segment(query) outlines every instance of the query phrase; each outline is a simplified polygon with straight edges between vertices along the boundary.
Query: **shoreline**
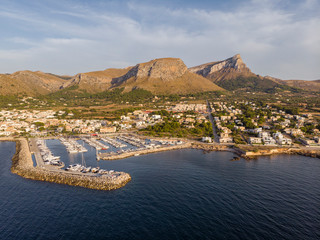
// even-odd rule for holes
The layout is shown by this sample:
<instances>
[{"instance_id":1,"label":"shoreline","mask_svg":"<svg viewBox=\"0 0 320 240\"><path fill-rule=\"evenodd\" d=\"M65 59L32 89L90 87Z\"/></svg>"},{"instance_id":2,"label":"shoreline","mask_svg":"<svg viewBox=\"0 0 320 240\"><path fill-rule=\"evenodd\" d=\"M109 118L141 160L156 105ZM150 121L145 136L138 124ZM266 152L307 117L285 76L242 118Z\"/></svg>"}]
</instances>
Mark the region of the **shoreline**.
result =
<instances>
[{"instance_id":1,"label":"shoreline","mask_svg":"<svg viewBox=\"0 0 320 240\"><path fill-rule=\"evenodd\" d=\"M11 172L25 178L34 180L43 181L73 186L77 186L91 189L100 190L112 190L120 188L124 186L131 180L131 176L127 173L121 172L121 176L120 179L113 180L113 179L103 176L95 177L82 175L70 174L65 173L62 171L52 171L42 168L38 167L34 167L28 142L25 138L19 138L15 139L10 139L4 140L7 141L12 141L16 142L16 152L13 157L12 160ZM1 141L4 141L2 138Z\"/></svg>"},{"instance_id":2,"label":"shoreline","mask_svg":"<svg viewBox=\"0 0 320 240\"><path fill-rule=\"evenodd\" d=\"M28 142L26 138L0 138L0 141L10 141L16 143L16 151L12 159L11 172L25 178L39 181L43 181L81 187L98 190L112 190L120 188L124 186L131 180L131 176L127 173L121 172L121 177L118 179L114 179L103 176L92 176L69 173L59 169L51 170L38 166L34 167L31 153ZM147 149L136 152L131 152L113 155L105 157L101 157L101 160L117 160L139 155L143 155L148 154L166 151L184 149L197 149L205 151L226 151L231 152L247 160L256 159L261 156L269 156L281 154L295 154L320 159L320 149L307 149L288 147L280 147L242 146L210 144L190 141L184 144L153 149Z\"/></svg>"},{"instance_id":3,"label":"shoreline","mask_svg":"<svg viewBox=\"0 0 320 240\"><path fill-rule=\"evenodd\" d=\"M281 154L296 155L307 156L305 157L319 158L320 160L320 149L305 149L301 148L285 147L270 147L264 148L254 147L247 149L239 147L238 146L235 150L237 151L237 155L244 158L248 160L253 159L255 159L261 156L269 156Z\"/></svg>"}]
</instances>

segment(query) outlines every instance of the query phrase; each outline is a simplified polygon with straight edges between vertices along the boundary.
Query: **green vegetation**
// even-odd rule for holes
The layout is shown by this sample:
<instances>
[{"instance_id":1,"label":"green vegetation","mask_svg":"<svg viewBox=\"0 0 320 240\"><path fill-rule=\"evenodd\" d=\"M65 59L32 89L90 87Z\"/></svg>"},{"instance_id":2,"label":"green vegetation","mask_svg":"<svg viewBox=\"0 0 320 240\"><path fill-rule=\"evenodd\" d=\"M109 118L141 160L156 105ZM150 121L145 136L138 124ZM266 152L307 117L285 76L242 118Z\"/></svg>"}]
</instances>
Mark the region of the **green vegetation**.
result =
<instances>
[{"instance_id":1,"label":"green vegetation","mask_svg":"<svg viewBox=\"0 0 320 240\"><path fill-rule=\"evenodd\" d=\"M217 83L219 86L227 90L232 91L240 89L248 89L252 91L261 92L263 92L273 94L277 92L289 91L294 92L300 92L303 90L285 85L279 84L269 79L265 78L261 78L257 76L246 77L244 76L240 76L233 79L226 80L218 82Z\"/></svg>"},{"instance_id":2,"label":"green vegetation","mask_svg":"<svg viewBox=\"0 0 320 240\"><path fill-rule=\"evenodd\" d=\"M42 122L34 122L33 124L37 127L43 127L44 125L44 123Z\"/></svg>"},{"instance_id":3,"label":"green vegetation","mask_svg":"<svg viewBox=\"0 0 320 240\"><path fill-rule=\"evenodd\" d=\"M272 107L277 108L279 110L281 110L288 114L295 115L299 115L299 108L297 107L282 106L278 105L272 105Z\"/></svg>"},{"instance_id":4,"label":"green vegetation","mask_svg":"<svg viewBox=\"0 0 320 240\"><path fill-rule=\"evenodd\" d=\"M17 96L11 95L8 96L0 95L0 107L3 108L8 107L9 104L13 106L17 105L19 102L19 98Z\"/></svg>"},{"instance_id":5,"label":"green vegetation","mask_svg":"<svg viewBox=\"0 0 320 240\"><path fill-rule=\"evenodd\" d=\"M129 92L123 92L125 88L116 88L111 90L93 94L89 93L84 90L79 90L79 86L75 85L61 90L43 97L43 100L47 100L49 102L68 102L68 105L86 105L90 106L90 104L94 105L95 100L99 100L110 101L114 103L124 103L128 102L135 103L143 103L151 100L153 96L152 92L142 89L135 89Z\"/></svg>"},{"instance_id":6,"label":"green vegetation","mask_svg":"<svg viewBox=\"0 0 320 240\"><path fill-rule=\"evenodd\" d=\"M249 77L239 76L238 78L218 82L217 84L221 87L226 89L232 91L243 88L250 89L254 91L265 91L271 88L278 86L279 84L267 79L262 79L258 77Z\"/></svg>"},{"instance_id":7,"label":"green vegetation","mask_svg":"<svg viewBox=\"0 0 320 240\"><path fill-rule=\"evenodd\" d=\"M315 126L312 124L308 123L306 124L302 127L300 128L302 132L303 131L304 133L311 134L312 134L314 129L315 129Z\"/></svg>"},{"instance_id":8,"label":"green vegetation","mask_svg":"<svg viewBox=\"0 0 320 240\"><path fill-rule=\"evenodd\" d=\"M184 137L191 136L195 137L208 136L212 136L212 127L210 123L209 122L205 123L195 123L194 128L188 128L185 126L176 121L164 121L166 122L156 124L153 126L148 126L147 128L140 130L146 134L153 136L163 136L180 137Z\"/></svg>"}]
</instances>

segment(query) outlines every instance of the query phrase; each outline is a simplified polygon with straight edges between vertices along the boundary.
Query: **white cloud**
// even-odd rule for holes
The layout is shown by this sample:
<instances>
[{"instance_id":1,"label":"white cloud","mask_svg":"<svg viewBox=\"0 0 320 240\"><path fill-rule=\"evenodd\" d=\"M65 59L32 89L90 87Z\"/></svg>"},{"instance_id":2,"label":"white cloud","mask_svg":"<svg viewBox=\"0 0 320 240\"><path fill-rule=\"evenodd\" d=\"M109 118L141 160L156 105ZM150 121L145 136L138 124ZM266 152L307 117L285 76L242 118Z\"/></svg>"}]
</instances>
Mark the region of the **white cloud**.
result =
<instances>
[{"instance_id":1,"label":"white cloud","mask_svg":"<svg viewBox=\"0 0 320 240\"><path fill-rule=\"evenodd\" d=\"M127 12L91 8L62 6L61 9L52 10L49 15L45 14L25 13L21 10L12 12L8 10L0 12L0 16L20 20L22 25L27 22L25 28L32 32L30 24L35 27L35 32L40 36L30 38L18 35L11 38L16 44L25 44L25 49L0 48L0 72L4 72L27 69L73 74L86 71L116 67L124 67L159 57L181 57L189 67L206 62L224 59L239 52L247 64L255 72L262 75L270 75L286 79L292 78L309 79L320 78L318 67L320 63L320 17L314 14L315 9L320 10L319 4L315 1L307 0L302 4L300 9L280 8L278 4L287 2L276 1L252 1L230 11L223 11L215 9L206 10L185 8L175 9L145 5L129 2Z\"/></svg>"}]
</instances>

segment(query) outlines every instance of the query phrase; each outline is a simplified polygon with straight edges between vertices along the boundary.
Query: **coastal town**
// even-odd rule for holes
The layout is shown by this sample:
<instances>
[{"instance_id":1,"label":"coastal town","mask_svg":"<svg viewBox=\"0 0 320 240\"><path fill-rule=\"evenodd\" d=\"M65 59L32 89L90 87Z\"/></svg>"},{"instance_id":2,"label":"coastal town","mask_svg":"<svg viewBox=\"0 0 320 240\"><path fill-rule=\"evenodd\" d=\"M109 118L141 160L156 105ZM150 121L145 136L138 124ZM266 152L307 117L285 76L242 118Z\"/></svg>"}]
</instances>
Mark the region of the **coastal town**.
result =
<instances>
[{"instance_id":1,"label":"coastal town","mask_svg":"<svg viewBox=\"0 0 320 240\"><path fill-rule=\"evenodd\" d=\"M25 110L9 109L0 111L0 134L3 140L12 139L18 141L24 146L17 153L25 162L15 168L17 173L31 179L45 179L49 181L104 190L116 189L126 184L132 177L127 173L99 167L99 161L106 160L110 161L159 152L189 148L200 149L212 151L230 151L245 158L282 153L319 157L320 141L320 133L319 114L304 111L294 107L284 107L247 101L224 102L220 101L206 101L206 103L188 103L168 104L158 109L142 109L130 111L114 120L100 119L86 119L76 118L71 111L57 110ZM83 162L71 162L67 164L66 159L81 154ZM60 155L51 151L53 146L60 151ZM85 164L88 157L92 165ZM240 160L239 156L230 160Z\"/></svg>"},{"instance_id":2,"label":"coastal town","mask_svg":"<svg viewBox=\"0 0 320 240\"><path fill-rule=\"evenodd\" d=\"M231 104L226 102L208 102L208 104L188 104L184 103L166 106L161 110L135 110L119 117L117 120L79 119L73 118L73 114L61 110L57 111L49 110L45 111L35 110L0 110L0 136L48 137L86 135L101 135L133 132L142 135L173 137L188 137L192 139L215 144L234 144L276 146L320 146L320 131L319 114L305 113L299 113L297 109L282 109L278 106L271 105L259 106L253 102L244 101ZM172 134L164 129L166 123L174 123L177 127L170 130L176 133L183 129L182 134L178 135ZM197 131L206 124L210 124L213 131Z\"/></svg>"}]
</instances>

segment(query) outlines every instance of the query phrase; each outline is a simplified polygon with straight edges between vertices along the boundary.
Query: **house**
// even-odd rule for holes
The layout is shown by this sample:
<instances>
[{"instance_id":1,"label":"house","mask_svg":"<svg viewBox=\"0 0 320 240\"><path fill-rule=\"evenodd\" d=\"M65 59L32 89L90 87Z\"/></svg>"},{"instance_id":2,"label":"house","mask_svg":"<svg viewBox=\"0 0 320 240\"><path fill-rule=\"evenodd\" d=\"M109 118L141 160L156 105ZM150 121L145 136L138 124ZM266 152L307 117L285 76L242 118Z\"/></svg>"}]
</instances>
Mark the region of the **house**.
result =
<instances>
[{"instance_id":1,"label":"house","mask_svg":"<svg viewBox=\"0 0 320 240\"><path fill-rule=\"evenodd\" d=\"M212 138L210 137L202 137L202 142L206 142L211 143L212 142Z\"/></svg>"},{"instance_id":2,"label":"house","mask_svg":"<svg viewBox=\"0 0 320 240\"><path fill-rule=\"evenodd\" d=\"M256 137L249 137L249 143L252 144L262 144L262 138Z\"/></svg>"},{"instance_id":3,"label":"house","mask_svg":"<svg viewBox=\"0 0 320 240\"><path fill-rule=\"evenodd\" d=\"M111 126L109 127L101 127L100 129L100 133L113 133L117 131L115 130L117 130L115 126Z\"/></svg>"},{"instance_id":4,"label":"house","mask_svg":"<svg viewBox=\"0 0 320 240\"><path fill-rule=\"evenodd\" d=\"M228 138L229 136L229 134L227 133L221 132L220 135L221 138Z\"/></svg>"},{"instance_id":5,"label":"house","mask_svg":"<svg viewBox=\"0 0 320 240\"><path fill-rule=\"evenodd\" d=\"M124 116L124 115L120 117L122 121L130 121L130 117L128 116Z\"/></svg>"},{"instance_id":6,"label":"house","mask_svg":"<svg viewBox=\"0 0 320 240\"><path fill-rule=\"evenodd\" d=\"M152 115L152 118L155 120L161 119L161 115Z\"/></svg>"},{"instance_id":7,"label":"house","mask_svg":"<svg viewBox=\"0 0 320 240\"><path fill-rule=\"evenodd\" d=\"M231 137L220 137L219 139L219 143L232 143L233 142L233 138Z\"/></svg>"}]
</instances>

